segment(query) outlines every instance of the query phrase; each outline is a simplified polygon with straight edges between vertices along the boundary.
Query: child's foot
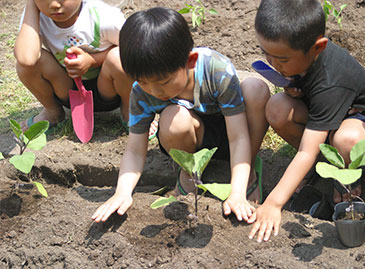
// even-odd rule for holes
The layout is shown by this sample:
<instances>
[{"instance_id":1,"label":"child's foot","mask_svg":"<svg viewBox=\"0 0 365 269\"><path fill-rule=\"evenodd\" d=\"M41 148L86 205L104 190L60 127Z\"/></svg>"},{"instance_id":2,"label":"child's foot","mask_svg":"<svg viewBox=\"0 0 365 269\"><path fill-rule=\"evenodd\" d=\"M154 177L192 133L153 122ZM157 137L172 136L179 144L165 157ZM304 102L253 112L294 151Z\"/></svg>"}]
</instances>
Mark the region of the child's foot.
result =
<instances>
[{"instance_id":1,"label":"child's foot","mask_svg":"<svg viewBox=\"0 0 365 269\"><path fill-rule=\"evenodd\" d=\"M350 195L351 194L347 193L341 194L335 187L333 197L334 204L335 202L336 204L343 201L349 201ZM362 194L362 190L361 185L360 183L356 188L352 189L351 193L356 196L360 196Z\"/></svg>"},{"instance_id":2,"label":"child's foot","mask_svg":"<svg viewBox=\"0 0 365 269\"><path fill-rule=\"evenodd\" d=\"M44 120L48 121L50 124L51 125L55 125L65 119L65 113L62 107L60 110L48 110L44 108L38 115L32 117L32 124ZM23 132L27 130L30 126L28 123L28 119L23 121L20 124L23 131Z\"/></svg>"},{"instance_id":3,"label":"child's foot","mask_svg":"<svg viewBox=\"0 0 365 269\"><path fill-rule=\"evenodd\" d=\"M175 189L175 194L178 195L187 195L187 194L195 191L195 186L191 178L188 173L181 169L182 170L179 170L177 182Z\"/></svg>"}]
</instances>

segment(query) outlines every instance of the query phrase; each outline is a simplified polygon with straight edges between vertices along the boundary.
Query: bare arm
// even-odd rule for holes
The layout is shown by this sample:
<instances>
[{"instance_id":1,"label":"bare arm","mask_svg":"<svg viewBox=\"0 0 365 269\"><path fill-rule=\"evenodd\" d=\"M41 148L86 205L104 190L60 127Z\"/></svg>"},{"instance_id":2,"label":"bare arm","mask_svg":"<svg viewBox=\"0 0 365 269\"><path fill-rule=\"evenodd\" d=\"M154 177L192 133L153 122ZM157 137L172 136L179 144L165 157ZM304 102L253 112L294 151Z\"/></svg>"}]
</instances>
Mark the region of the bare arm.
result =
<instances>
[{"instance_id":1,"label":"bare arm","mask_svg":"<svg viewBox=\"0 0 365 269\"><path fill-rule=\"evenodd\" d=\"M317 131L305 129L303 135L298 152L288 167L277 185L272 191L265 201L262 206L257 209L250 222L253 222L256 216L256 221L250 233L250 238L252 238L258 230L258 241L266 240L267 241L271 234L273 228L274 230L274 235L277 235L279 231L279 227L281 220L281 209L289 199L313 165L319 152L319 144L323 143L327 137L328 131Z\"/></svg>"},{"instance_id":2,"label":"bare arm","mask_svg":"<svg viewBox=\"0 0 365 269\"><path fill-rule=\"evenodd\" d=\"M247 186L250 173L251 153L250 139L248 130L248 126L245 112L236 115L225 117L226 121L228 139L229 139L230 156L231 166L231 179L232 191L229 197L225 202L223 206L224 208L224 212L227 216L232 210L235 214L238 220L247 220L251 215L254 209L247 201L246 196Z\"/></svg>"},{"instance_id":3,"label":"bare arm","mask_svg":"<svg viewBox=\"0 0 365 269\"><path fill-rule=\"evenodd\" d=\"M118 215L123 215L132 204L132 193L142 173L146 157L148 138L147 139L148 134L136 134L130 133L125 153L123 155L121 162L116 191L114 195L96 210L92 217L95 222L106 221L113 212L117 211Z\"/></svg>"},{"instance_id":4,"label":"bare arm","mask_svg":"<svg viewBox=\"0 0 365 269\"><path fill-rule=\"evenodd\" d=\"M42 43L39 33L39 11L33 0L27 0L26 5L25 13L23 22L16 40L14 48L14 53L17 60L21 65L30 66L35 64L38 60L40 56L41 47Z\"/></svg>"}]
</instances>

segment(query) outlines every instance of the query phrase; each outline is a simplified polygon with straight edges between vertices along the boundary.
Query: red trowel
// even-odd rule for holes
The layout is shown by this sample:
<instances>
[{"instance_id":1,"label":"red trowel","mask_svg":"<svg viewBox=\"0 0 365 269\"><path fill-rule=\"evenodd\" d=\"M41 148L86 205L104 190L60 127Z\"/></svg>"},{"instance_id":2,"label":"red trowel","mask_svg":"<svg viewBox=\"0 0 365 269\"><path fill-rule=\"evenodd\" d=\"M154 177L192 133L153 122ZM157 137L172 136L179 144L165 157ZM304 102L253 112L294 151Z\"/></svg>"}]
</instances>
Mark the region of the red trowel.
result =
<instances>
[{"instance_id":1,"label":"red trowel","mask_svg":"<svg viewBox=\"0 0 365 269\"><path fill-rule=\"evenodd\" d=\"M69 92L69 97L71 109L71 113L73 126L75 132L77 136L82 143L87 143L91 139L93 132L94 125L93 96L91 91L87 91L84 86L80 77L74 79L78 89L78 91L70 89ZM78 58L76 54L71 54L67 53L67 58L72 59Z\"/></svg>"}]
</instances>

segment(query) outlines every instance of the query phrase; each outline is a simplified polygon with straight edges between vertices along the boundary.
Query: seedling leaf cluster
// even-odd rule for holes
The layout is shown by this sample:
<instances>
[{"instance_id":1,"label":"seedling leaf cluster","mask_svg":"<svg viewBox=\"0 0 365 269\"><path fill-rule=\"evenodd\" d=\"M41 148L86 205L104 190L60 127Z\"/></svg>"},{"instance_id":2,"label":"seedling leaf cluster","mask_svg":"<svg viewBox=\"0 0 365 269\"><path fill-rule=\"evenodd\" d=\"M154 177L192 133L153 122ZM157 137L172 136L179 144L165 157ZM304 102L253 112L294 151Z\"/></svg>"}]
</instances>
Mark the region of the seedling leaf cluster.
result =
<instances>
[{"instance_id":1,"label":"seedling leaf cluster","mask_svg":"<svg viewBox=\"0 0 365 269\"><path fill-rule=\"evenodd\" d=\"M192 219L197 218L198 208L198 188L203 190L202 196L208 191L213 195L223 201L226 200L231 192L231 184L219 184L215 183L203 184L201 180L203 172L217 149L217 148L209 149L211 150L205 148L193 154L180 150L175 149L171 149L169 153L173 160L184 170L188 173L191 178L191 180L194 184L195 188L194 196L195 194L195 214ZM157 208L168 204L176 200L176 198L172 196L168 197L169 198L162 197L156 200L151 206L153 208Z\"/></svg>"},{"instance_id":2,"label":"seedling leaf cluster","mask_svg":"<svg viewBox=\"0 0 365 269\"><path fill-rule=\"evenodd\" d=\"M16 154L9 159L9 161L15 168L24 173L27 174L30 172L34 164L36 158L34 153L30 151L24 151L27 149L37 150L41 150L45 146L47 141L45 132L49 129L49 121L41 121L36 123L31 126L25 131L23 132L21 127L19 123L14 120L9 120L10 127L13 132L15 136L15 140L20 149L19 154ZM48 197L48 193L40 182L32 181L31 182L37 189L42 196ZM0 160L5 159L2 153L0 153Z\"/></svg>"},{"instance_id":3,"label":"seedling leaf cluster","mask_svg":"<svg viewBox=\"0 0 365 269\"><path fill-rule=\"evenodd\" d=\"M336 9L334 5L329 1L328 0L324 0L323 8L325 15L326 21L327 21L329 16L332 14L340 28L342 28L342 19L341 14L344 8L346 8L347 4L342 4L339 9Z\"/></svg>"},{"instance_id":4,"label":"seedling leaf cluster","mask_svg":"<svg viewBox=\"0 0 365 269\"><path fill-rule=\"evenodd\" d=\"M351 193L351 184L355 182L360 178L362 174L362 170L360 167L365 165L365 139L360 141L351 149L350 156L351 163L346 167L343 157L341 156L336 148L330 145L326 144L320 144L320 149L325 158L330 162L330 164L323 162L318 162L316 166L316 170L319 175L324 178L331 178L337 180L344 188L350 195L350 210L354 211L353 208L352 201L354 197ZM360 199L360 197L355 197Z\"/></svg>"},{"instance_id":5,"label":"seedling leaf cluster","mask_svg":"<svg viewBox=\"0 0 365 269\"><path fill-rule=\"evenodd\" d=\"M189 4L184 3L186 7L181 9L178 11L180 14L184 14L191 13L192 20L192 24L193 28L198 27L203 23L206 18L206 9L201 0L196 0L194 1L198 4L195 5ZM212 8L208 10L209 13L213 15L218 14L218 12L214 9Z\"/></svg>"}]
</instances>

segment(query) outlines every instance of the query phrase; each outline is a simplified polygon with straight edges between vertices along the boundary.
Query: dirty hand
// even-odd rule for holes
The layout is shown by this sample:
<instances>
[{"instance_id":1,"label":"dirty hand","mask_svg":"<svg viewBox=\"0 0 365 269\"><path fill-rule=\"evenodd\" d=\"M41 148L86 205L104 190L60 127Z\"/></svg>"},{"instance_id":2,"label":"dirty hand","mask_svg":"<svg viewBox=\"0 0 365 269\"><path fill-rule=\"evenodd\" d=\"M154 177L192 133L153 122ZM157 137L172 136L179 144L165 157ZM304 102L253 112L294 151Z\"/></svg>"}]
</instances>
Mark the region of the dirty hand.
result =
<instances>
[{"instance_id":1,"label":"dirty hand","mask_svg":"<svg viewBox=\"0 0 365 269\"><path fill-rule=\"evenodd\" d=\"M99 221L105 222L109 217L112 213L113 214L116 210L119 215L123 215L128 209L132 204L133 200L131 195L122 194L118 195L119 194L114 194L113 196L102 205L98 208L92 216L92 219L96 222L101 222Z\"/></svg>"},{"instance_id":2,"label":"dirty hand","mask_svg":"<svg viewBox=\"0 0 365 269\"><path fill-rule=\"evenodd\" d=\"M255 210L255 208L249 204L245 197L245 195L241 193L231 193L227 200L223 203L224 216L225 215L229 215L232 211L236 216L237 220L241 221L243 220L247 221L252 215Z\"/></svg>"},{"instance_id":3,"label":"dirty hand","mask_svg":"<svg viewBox=\"0 0 365 269\"><path fill-rule=\"evenodd\" d=\"M303 94L302 90L298 88L292 87L284 87L284 92L288 95L294 98L297 98L302 96Z\"/></svg>"},{"instance_id":4,"label":"dirty hand","mask_svg":"<svg viewBox=\"0 0 365 269\"><path fill-rule=\"evenodd\" d=\"M252 228L249 234L249 238L252 240L257 232L257 242L268 241L270 237L273 230L274 230L274 236L278 236L281 219L281 209L275 206L267 205L263 204L263 205L256 209L256 211L248 221L248 223L254 223Z\"/></svg>"},{"instance_id":5,"label":"dirty hand","mask_svg":"<svg viewBox=\"0 0 365 269\"><path fill-rule=\"evenodd\" d=\"M64 62L68 75L72 78L76 78L80 77L86 73L92 65L94 61L94 59L88 53L81 49L77 47L72 47L68 49L67 48L67 53L73 54L77 54L77 58L73 59L69 59L66 57L64 58Z\"/></svg>"}]
</instances>

